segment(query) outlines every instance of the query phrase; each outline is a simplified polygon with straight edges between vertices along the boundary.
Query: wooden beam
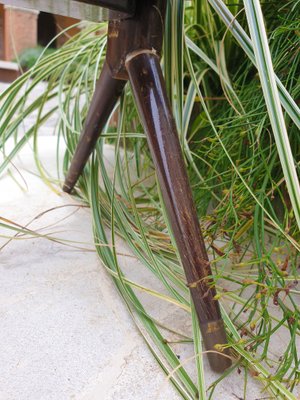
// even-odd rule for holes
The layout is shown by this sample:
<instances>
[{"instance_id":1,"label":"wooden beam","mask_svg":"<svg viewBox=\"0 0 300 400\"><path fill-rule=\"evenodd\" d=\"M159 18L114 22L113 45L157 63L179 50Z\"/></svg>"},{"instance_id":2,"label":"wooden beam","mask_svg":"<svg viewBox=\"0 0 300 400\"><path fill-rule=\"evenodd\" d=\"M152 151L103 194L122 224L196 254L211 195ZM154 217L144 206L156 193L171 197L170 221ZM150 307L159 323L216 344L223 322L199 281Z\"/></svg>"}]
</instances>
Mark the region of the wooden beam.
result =
<instances>
[{"instance_id":1,"label":"wooden beam","mask_svg":"<svg viewBox=\"0 0 300 400\"><path fill-rule=\"evenodd\" d=\"M108 16L107 9L91 4L87 4L79 1L73 0L0 0L0 2L8 6L36 10L49 13L72 17L81 20L86 20L96 22L107 20Z\"/></svg>"}]
</instances>

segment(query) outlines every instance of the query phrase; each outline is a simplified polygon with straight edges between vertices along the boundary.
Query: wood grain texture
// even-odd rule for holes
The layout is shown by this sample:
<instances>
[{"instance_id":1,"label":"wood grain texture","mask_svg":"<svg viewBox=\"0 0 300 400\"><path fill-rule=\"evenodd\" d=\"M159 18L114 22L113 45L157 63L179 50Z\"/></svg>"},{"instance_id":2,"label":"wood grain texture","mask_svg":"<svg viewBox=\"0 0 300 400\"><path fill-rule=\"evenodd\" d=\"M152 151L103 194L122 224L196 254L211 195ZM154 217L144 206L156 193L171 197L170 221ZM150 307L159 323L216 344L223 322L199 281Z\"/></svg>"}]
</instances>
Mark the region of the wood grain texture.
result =
<instances>
[{"instance_id":1,"label":"wood grain texture","mask_svg":"<svg viewBox=\"0 0 300 400\"><path fill-rule=\"evenodd\" d=\"M1 0L1 3L10 6L41 11L75 18L81 20L86 20L96 22L107 20L109 15L107 9L115 10L119 12L115 14L114 18L124 18L124 12L133 13L135 6L135 0L80 0L60 0L62 1L54 0Z\"/></svg>"},{"instance_id":2,"label":"wood grain texture","mask_svg":"<svg viewBox=\"0 0 300 400\"><path fill-rule=\"evenodd\" d=\"M202 334L206 349L213 352L208 354L211 367L218 372L223 371L231 365L230 359L222 354L216 353L215 345L227 342L218 302L215 298L216 292L210 277L212 273L192 196L190 185L181 149L175 122L166 92L165 85L158 57L154 54L148 52L138 54L127 61L126 65L135 99L146 134L152 157L154 162L168 217L175 239L200 324Z\"/></svg>"},{"instance_id":3,"label":"wood grain texture","mask_svg":"<svg viewBox=\"0 0 300 400\"><path fill-rule=\"evenodd\" d=\"M128 79L128 75L125 66L125 61L128 54L135 51L144 50L151 50L160 56L163 42L164 28L165 30L164 22L167 0L144 0L137 2L135 15L131 18L123 20L114 19L110 20L108 30L107 59L108 64L114 77L120 79Z\"/></svg>"},{"instance_id":4,"label":"wood grain texture","mask_svg":"<svg viewBox=\"0 0 300 400\"><path fill-rule=\"evenodd\" d=\"M82 133L70 166L63 188L64 192L71 192L83 170L86 163L94 148L103 128L114 108L122 92L126 82L112 78L110 71L106 63L104 65L96 87Z\"/></svg>"}]
</instances>

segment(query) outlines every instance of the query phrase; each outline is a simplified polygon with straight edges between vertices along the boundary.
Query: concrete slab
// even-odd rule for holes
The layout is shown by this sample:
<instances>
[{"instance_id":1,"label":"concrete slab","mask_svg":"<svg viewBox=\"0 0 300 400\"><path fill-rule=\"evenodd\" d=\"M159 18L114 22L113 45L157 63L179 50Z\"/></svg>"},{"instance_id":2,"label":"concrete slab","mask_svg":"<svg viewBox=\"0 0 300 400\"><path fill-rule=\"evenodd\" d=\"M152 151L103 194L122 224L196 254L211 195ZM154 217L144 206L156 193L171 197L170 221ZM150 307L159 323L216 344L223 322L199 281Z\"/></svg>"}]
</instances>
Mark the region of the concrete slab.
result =
<instances>
[{"instance_id":1,"label":"concrete slab","mask_svg":"<svg viewBox=\"0 0 300 400\"><path fill-rule=\"evenodd\" d=\"M79 246L87 250L78 250L43 239L13 240L1 250L0 268L1 272L0 285L0 312L1 328L0 333L1 353L0 398L4 400L73 399L131 399L152 398L158 387L163 384L165 377L156 364L134 325L110 278L102 267L93 247L92 227L90 212L67 195L57 196L40 179L20 169L29 188L24 194L8 175L0 180L1 199L0 204L1 216L25 226L41 212L57 207L61 207L46 214L27 227L47 233L52 232L56 237L80 242ZM45 137L41 150L48 154L55 154L55 140ZM174 390L167 385L164 398L178 398ZM23 152L25 161L31 151L29 147ZM7 238L1 238L0 247L7 243ZM8 235L12 233L2 229L1 234ZM53 226L43 230L49 223ZM27 168L31 165L22 165Z\"/></svg>"}]
</instances>

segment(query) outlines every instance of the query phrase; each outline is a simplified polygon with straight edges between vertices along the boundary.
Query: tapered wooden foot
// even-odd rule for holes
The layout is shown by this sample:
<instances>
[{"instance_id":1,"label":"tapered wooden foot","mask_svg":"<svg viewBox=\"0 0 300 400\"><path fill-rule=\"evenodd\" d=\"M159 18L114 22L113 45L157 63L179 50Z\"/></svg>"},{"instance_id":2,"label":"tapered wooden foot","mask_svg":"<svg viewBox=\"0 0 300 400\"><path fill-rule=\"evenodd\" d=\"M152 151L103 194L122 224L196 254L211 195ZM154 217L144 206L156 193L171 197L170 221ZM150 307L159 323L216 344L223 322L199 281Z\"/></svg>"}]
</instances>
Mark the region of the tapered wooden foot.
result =
<instances>
[{"instance_id":1,"label":"tapered wooden foot","mask_svg":"<svg viewBox=\"0 0 300 400\"><path fill-rule=\"evenodd\" d=\"M90 155L94 149L98 138L121 94L126 83L126 81L114 79L106 63L105 63L97 84L95 92L93 96L83 131L81 135L66 178L63 188L64 192L71 192L84 168L85 165Z\"/></svg>"},{"instance_id":2,"label":"tapered wooden foot","mask_svg":"<svg viewBox=\"0 0 300 400\"><path fill-rule=\"evenodd\" d=\"M208 353L208 358L212 369L218 372L222 372L231 365L227 350L222 354L217 352L215 345L220 344L227 344L226 335L220 312L218 301L214 299L216 292L208 277L212 273L193 201L187 173L174 120L165 89L165 85L157 55L148 51L137 51L127 56L126 66L141 119L145 130L157 173L169 219L178 248L199 321L206 350L213 351Z\"/></svg>"}]
</instances>

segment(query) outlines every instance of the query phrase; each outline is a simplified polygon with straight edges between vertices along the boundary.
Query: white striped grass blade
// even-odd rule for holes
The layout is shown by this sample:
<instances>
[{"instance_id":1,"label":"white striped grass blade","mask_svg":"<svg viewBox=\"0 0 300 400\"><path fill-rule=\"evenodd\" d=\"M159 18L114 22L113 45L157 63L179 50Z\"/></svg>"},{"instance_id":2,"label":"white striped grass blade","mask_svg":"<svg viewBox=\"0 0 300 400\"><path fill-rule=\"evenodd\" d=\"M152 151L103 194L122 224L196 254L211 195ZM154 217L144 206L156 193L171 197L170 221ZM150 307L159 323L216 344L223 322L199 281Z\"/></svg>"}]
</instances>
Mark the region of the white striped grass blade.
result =
<instances>
[{"instance_id":1,"label":"white striped grass blade","mask_svg":"<svg viewBox=\"0 0 300 400\"><path fill-rule=\"evenodd\" d=\"M300 230L300 187L295 165L288 136L280 101L278 90L269 47L260 4L258 0L244 0L245 9L252 41L254 53L268 113L273 131L283 171L294 213L299 228Z\"/></svg>"},{"instance_id":2,"label":"white striped grass blade","mask_svg":"<svg viewBox=\"0 0 300 400\"><path fill-rule=\"evenodd\" d=\"M243 49L251 61L256 65L255 58L251 41L249 37L238 22L235 17L230 11L227 7L222 0L208 0L211 5L228 28L239 44ZM281 102L284 108L298 128L300 129L300 112L299 108L291 96L278 77L275 75L276 82L278 86L279 93Z\"/></svg>"}]
</instances>

